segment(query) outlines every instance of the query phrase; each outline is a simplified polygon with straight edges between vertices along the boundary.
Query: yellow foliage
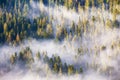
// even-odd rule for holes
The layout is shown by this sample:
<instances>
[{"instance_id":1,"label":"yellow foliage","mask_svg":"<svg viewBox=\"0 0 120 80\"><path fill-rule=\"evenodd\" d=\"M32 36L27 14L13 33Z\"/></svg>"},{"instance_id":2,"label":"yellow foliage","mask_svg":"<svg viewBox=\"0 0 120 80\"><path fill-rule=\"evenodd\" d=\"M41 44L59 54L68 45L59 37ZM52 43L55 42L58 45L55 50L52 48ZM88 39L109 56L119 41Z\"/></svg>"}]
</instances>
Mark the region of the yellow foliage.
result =
<instances>
[{"instance_id":1,"label":"yellow foliage","mask_svg":"<svg viewBox=\"0 0 120 80\"><path fill-rule=\"evenodd\" d=\"M8 28L7 25L7 23L4 23L4 27L2 28L4 28L4 32L6 32Z\"/></svg>"},{"instance_id":2,"label":"yellow foliage","mask_svg":"<svg viewBox=\"0 0 120 80\"><path fill-rule=\"evenodd\" d=\"M49 24L47 26L46 32L47 30L47 33L52 34L53 32L52 26Z\"/></svg>"},{"instance_id":3,"label":"yellow foliage","mask_svg":"<svg viewBox=\"0 0 120 80\"><path fill-rule=\"evenodd\" d=\"M16 40L18 43L20 40L20 38L18 34L17 33Z\"/></svg>"}]
</instances>

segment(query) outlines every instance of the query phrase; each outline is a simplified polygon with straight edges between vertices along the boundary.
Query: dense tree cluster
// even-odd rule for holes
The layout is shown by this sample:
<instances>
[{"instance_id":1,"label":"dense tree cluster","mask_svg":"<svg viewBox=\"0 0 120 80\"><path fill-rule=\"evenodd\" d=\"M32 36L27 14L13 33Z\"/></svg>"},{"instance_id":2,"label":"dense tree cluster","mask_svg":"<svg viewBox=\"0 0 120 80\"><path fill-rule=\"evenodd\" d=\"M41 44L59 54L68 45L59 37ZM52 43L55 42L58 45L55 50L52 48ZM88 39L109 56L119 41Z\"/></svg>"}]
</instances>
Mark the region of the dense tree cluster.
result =
<instances>
[{"instance_id":1,"label":"dense tree cluster","mask_svg":"<svg viewBox=\"0 0 120 80\"><path fill-rule=\"evenodd\" d=\"M78 68L77 69L74 65L65 63L66 62L62 62L60 56L53 55L50 59L47 55L45 55L44 60L47 64L48 63L49 66L52 71L53 69L53 72L58 73L68 74L69 75L77 73L82 73L83 72L83 68L82 67Z\"/></svg>"},{"instance_id":2,"label":"dense tree cluster","mask_svg":"<svg viewBox=\"0 0 120 80\"><path fill-rule=\"evenodd\" d=\"M70 29L66 29L63 24L57 26L53 28L53 26L51 22L46 15L42 14L40 14L40 16L32 20L28 18L26 18L28 13L27 14L27 10L29 10L30 6L30 1L32 0L15 0L17 1L11 0L12 1L6 0L0 0L0 8L1 6L0 13L0 43L6 43L4 42L11 43L15 43L15 44L26 38L30 37L39 38L55 38L59 40L61 40L70 35L72 35L81 36L82 34L83 33L87 31L89 24L88 20L82 20L84 21L79 20L78 24L76 24L73 22L70 24L71 28ZM55 4L57 4L64 5L70 9L75 8L76 10L76 11L82 8L83 10L86 9L86 11L91 4L93 8L96 5L94 4L100 5L102 5L97 7L103 8L105 9L104 5L108 4L109 8L107 9L110 10L113 14L113 21L110 20L104 21L104 23L106 22L106 25L109 27L114 26L119 27L120 24L119 23L116 19L117 14L120 14L119 6L120 2L119 0L84 0L34 0L37 1L42 1L45 5L45 3L50 5ZM92 21L95 22L96 20L96 19L93 15ZM56 32L54 35L55 30L54 28L56 28Z\"/></svg>"},{"instance_id":3,"label":"dense tree cluster","mask_svg":"<svg viewBox=\"0 0 120 80\"><path fill-rule=\"evenodd\" d=\"M0 43L9 42L7 43L12 42L19 42L23 39L30 37L43 38L52 38L53 36L53 29L51 25L49 24L48 23L48 19L45 17L41 17L41 16L38 18L31 21L23 16L21 16L25 14L23 13L18 9L13 11L15 11L15 13L12 13L12 10L10 11L7 10L2 12L1 10L0 13Z\"/></svg>"},{"instance_id":4,"label":"dense tree cluster","mask_svg":"<svg viewBox=\"0 0 120 80\"><path fill-rule=\"evenodd\" d=\"M47 59L47 64L48 62L49 66L51 69L52 70L56 73L61 73L59 72L67 74L65 73L69 74L72 74L76 72L77 71L79 72L80 71L75 69L74 65L69 65L65 63L62 62L60 56L57 56L53 55L52 57ZM45 58L46 58L46 57L45 56Z\"/></svg>"},{"instance_id":5,"label":"dense tree cluster","mask_svg":"<svg viewBox=\"0 0 120 80\"><path fill-rule=\"evenodd\" d=\"M15 53L10 57L10 60L11 64L17 64L15 63L19 62L26 64L29 64L33 62L34 62L34 58L33 57L32 52L28 46L27 48L19 52L19 54Z\"/></svg>"},{"instance_id":6,"label":"dense tree cluster","mask_svg":"<svg viewBox=\"0 0 120 80\"><path fill-rule=\"evenodd\" d=\"M31 8L30 3L32 0L0 0L0 44L8 43L17 44L15 43L20 43L22 40L27 39L30 37L38 39L53 39L58 40L60 41L68 38L69 37L73 41L77 39L77 37L82 38L84 33L86 33L86 31L89 35L90 28L95 28L95 26L94 24L96 21L101 22L103 21L99 20L99 16L95 17L94 15L89 21L88 18L89 17L82 19L84 20L79 19L78 22L79 23L72 21L69 25L69 29L68 27L67 29L65 24L55 25L54 27L52 22L54 22L52 18L55 15L51 16L46 15L46 13L42 12L41 13L37 18L28 18L28 10ZM111 12L113 19L114 20L108 19L105 21L103 19L104 25L105 27L110 28L114 27L119 29L120 23L116 18L119 13L120 15L120 0L34 0L35 2L40 1L44 3L45 5L49 7L49 6L62 5L66 7L68 11L69 10L73 10L76 12L89 11L90 8L94 8L95 7L100 9L102 15L102 11L106 10L110 12ZM48 64L49 68L55 73L61 73L70 75L74 73L81 73L83 72L83 68L79 66L79 68L71 64L68 64L62 61L60 57L60 56L53 55L52 57L48 57L46 52L43 52L43 54L39 52L37 53L36 54L36 58L39 60L44 62ZM28 46L27 48L23 50L18 53L14 53L10 58L10 62L13 66L14 65L19 62L25 65L27 64L32 65L30 64L34 63L35 59L31 50ZM82 55L84 50L83 48L78 48L78 50L77 50L79 55ZM100 49L103 51L107 49L107 47L106 46L102 46ZM96 31L92 31L90 32L94 32ZM65 23L64 20L62 21Z\"/></svg>"},{"instance_id":7,"label":"dense tree cluster","mask_svg":"<svg viewBox=\"0 0 120 80\"><path fill-rule=\"evenodd\" d=\"M42 53L38 52L36 55L36 57L33 57L33 54L30 48L28 47L18 53L13 53L15 54L11 55L10 59L10 63L13 65L19 62L25 65L27 64L32 65L30 64L34 63L34 59L37 58L37 60L43 61L48 64L50 69L55 73L67 74L70 75L74 73L82 73L83 71L82 67L79 68L79 69L74 66L75 65L68 64L64 62L62 62L60 56L57 56L53 55L52 57L48 57L47 55L48 54L44 52Z\"/></svg>"},{"instance_id":8,"label":"dense tree cluster","mask_svg":"<svg viewBox=\"0 0 120 80\"><path fill-rule=\"evenodd\" d=\"M77 11L78 6L80 5L84 7L85 8L86 7L90 7L94 6L99 7L103 6L104 3L105 7L111 10L113 10L115 5L119 5L120 4L120 0L33 0L36 1L41 1L45 4L48 5L52 4L53 5L54 4L63 5L67 7L68 8L74 8L75 7ZM14 7L16 3L20 3L17 5L19 6L21 5L19 4L24 5L24 3L28 3L29 5L30 1L33 1L31 0L17 0L19 1L15 0L17 1L12 0L8 1L10 0L0 0L0 4L2 4L0 6L3 7L7 5L10 6Z\"/></svg>"}]
</instances>

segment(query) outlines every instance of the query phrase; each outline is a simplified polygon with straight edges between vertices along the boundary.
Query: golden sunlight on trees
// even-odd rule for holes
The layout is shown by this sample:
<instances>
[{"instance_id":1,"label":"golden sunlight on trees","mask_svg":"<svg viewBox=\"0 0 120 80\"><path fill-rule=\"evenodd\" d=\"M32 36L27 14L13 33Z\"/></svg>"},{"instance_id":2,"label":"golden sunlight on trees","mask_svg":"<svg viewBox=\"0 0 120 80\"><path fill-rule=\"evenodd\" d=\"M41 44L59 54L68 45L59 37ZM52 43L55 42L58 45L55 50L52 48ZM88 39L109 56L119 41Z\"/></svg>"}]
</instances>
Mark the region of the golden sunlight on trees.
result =
<instances>
[{"instance_id":1,"label":"golden sunlight on trees","mask_svg":"<svg viewBox=\"0 0 120 80\"><path fill-rule=\"evenodd\" d=\"M49 35L52 35L53 31L52 27L49 23L47 26L47 29L46 30Z\"/></svg>"},{"instance_id":2,"label":"golden sunlight on trees","mask_svg":"<svg viewBox=\"0 0 120 80\"><path fill-rule=\"evenodd\" d=\"M65 0L65 6L68 8L72 8L73 2L73 0Z\"/></svg>"},{"instance_id":3,"label":"golden sunlight on trees","mask_svg":"<svg viewBox=\"0 0 120 80\"><path fill-rule=\"evenodd\" d=\"M34 79L41 80L39 79L48 80L56 80L57 77L63 80L75 79L82 80L88 80L89 77L94 80L100 77L100 80L112 80L111 78L114 74L119 74L119 71L116 69L119 69L118 62L120 54L119 55L120 49L120 0L0 0L0 80L7 80L3 78L9 79L9 76L13 80L21 77L25 80ZM24 72L27 73L23 77ZM15 73L18 76L14 76ZM19 74L16 73L21 73ZM117 79L112 79L115 80Z\"/></svg>"},{"instance_id":4,"label":"golden sunlight on trees","mask_svg":"<svg viewBox=\"0 0 120 80\"><path fill-rule=\"evenodd\" d=\"M6 33L8 29L7 23L4 23L4 33Z\"/></svg>"},{"instance_id":5,"label":"golden sunlight on trees","mask_svg":"<svg viewBox=\"0 0 120 80\"><path fill-rule=\"evenodd\" d=\"M19 42L20 41L20 37L18 33L16 36L16 41Z\"/></svg>"},{"instance_id":6,"label":"golden sunlight on trees","mask_svg":"<svg viewBox=\"0 0 120 80\"><path fill-rule=\"evenodd\" d=\"M86 0L85 5L86 10L88 10L89 6L90 5L89 0Z\"/></svg>"},{"instance_id":7,"label":"golden sunlight on trees","mask_svg":"<svg viewBox=\"0 0 120 80\"><path fill-rule=\"evenodd\" d=\"M71 66L68 66L68 75L69 75L73 74L74 70L74 69L73 65L69 65Z\"/></svg>"}]
</instances>

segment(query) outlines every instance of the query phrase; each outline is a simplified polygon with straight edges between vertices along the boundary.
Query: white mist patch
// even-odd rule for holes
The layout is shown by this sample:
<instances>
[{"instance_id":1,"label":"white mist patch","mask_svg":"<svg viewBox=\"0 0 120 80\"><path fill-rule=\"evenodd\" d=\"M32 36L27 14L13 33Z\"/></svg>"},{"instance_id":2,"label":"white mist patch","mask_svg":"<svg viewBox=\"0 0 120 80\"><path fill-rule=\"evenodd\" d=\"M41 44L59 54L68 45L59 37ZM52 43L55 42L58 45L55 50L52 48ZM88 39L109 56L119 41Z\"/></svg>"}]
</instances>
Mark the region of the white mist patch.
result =
<instances>
[{"instance_id":1,"label":"white mist patch","mask_svg":"<svg viewBox=\"0 0 120 80\"><path fill-rule=\"evenodd\" d=\"M29 73L24 74L24 77L22 73L22 76L21 74L19 75L14 73L9 75L8 78L2 78L2 80L9 80L7 79L11 80L27 80L25 79L30 80L34 80L32 79L37 80L57 80L55 79L60 80L74 80L72 79L77 80L108 80L104 78L105 77L100 76L97 74L88 74L83 76L85 77L83 77L80 75L69 76L69 77L65 75L61 76L51 75L47 75L49 76L44 77L32 72L27 72ZM14 77L14 79L12 78ZM18 77L15 77L16 76ZM14 76L13 76L13 75L14 75Z\"/></svg>"},{"instance_id":2,"label":"white mist patch","mask_svg":"<svg viewBox=\"0 0 120 80\"><path fill-rule=\"evenodd\" d=\"M30 5L31 5L32 9L29 11L28 18L30 15L30 18L35 18L39 17L40 13L46 13L46 14L50 20L52 16L53 22L52 20L53 27L56 27L56 25L61 25L63 24L68 25L64 27L70 27L72 21L76 23L76 24L80 21L88 20L89 22L88 30L89 32L84 33L82 38L78 37L78 40L73 41L69 40L65 40L62 42L56 42L53 40L38 40L34 39L26 40L18 46L10 46L4 45L0 47L0 80L34 80L63 80L74 80L72 79L79 80L119 80L120 69L119 65L120 59L120 29L112 28L114 29L107 29L105 24L103 23L108 19L112 20L112 15L110 12L95 8L96 9L90 9L90 11L82 11L78 13L73 10L67 10L66 7L62 6L48 7L41 3L36 3L32 1ZM16 52L18 53L19 52L29 46L33 53L33 55L34 59L37 52L44 53L46 53L48 57L52 57L52 55L57 55L61 57L62 62L66 62L68 64L72 64L78 66L82 66L84 71L86 71L82 74L79 74L70 76L64 75L56 75L51 72L46 64L41 61L34 60L36 62L32 64L30 69L24 69L18 68L18 65L15 66L15 69L9 70L9 64L10 56ZM95 22L91 21L93 16L97 19L96 20ZM116 19L120 20L119 17ZM80 49L78 52L78 48Z\"/></svg>"},{"instance_id":3,"label":"white mist patch","mask_svg":"<svg viewBox=\"0 0 120 80\"><path fill-rule=\"evenodd\" d=\"M91 22L92 17L94 16L99 22L99 24L103 22L103 20L106 21L108 19L112 20L113 16L111 12L104 10L99 9L101 8L97 8L93 7L95 8L90 8L87 10L82 10L82 8L79 12L75 12L75 10L71 9L68 10L65 6L60 5L58 6L56 5L52 6L50 5L46 6L41 2L37 2L37 3L33 1L31 1L31 10L30 8L31 15L28 16L32 17L31 16L33 12L34 17L39 17L37 13L38 12L34 12L34 10L37 11L40 11L39 15L43 13L47 15L50 20L52 18L53 23L57 25L61 25L65 24L70 26L71 24L71 22L76 22L74 23L78 24L79 20L82 21L87 20Z\"/></svg>"},{"instance_id":4,"label":"white mist patch","mask_svg":"<svg viewBox=\"0 0 120 80\"><path fill-rule=\"evenodd\" d=\"M57 75L52 73L48 67L47 64L41 63L41 61L37 61L39 62L35 62L31 67L32 68L25 70L27 69L18 68L20 67L15 66L13 70L7 73L2 76L0 76L0 80L9 80L7 79L12 80L34 80L32 79L37 80L49 80L47 79L52 80L57 80L55 79L60 80L74 80L72 79L77 80L95 80L93 79L98 80L108 80L108 79L107 77L103 75L103 76L98 73L95 72L91 70L84 73L85 74L81 74L69 75L70 76L66 75L59 74Z\"/></svg>"},{"instance_id":5,"label":"white mist patch","mask_svg":"<svg viewBox=\"0 0 120 80\"><path fill-rule=\"evenodd\" d=\"M78 41L73 42L70 41L56 42L53 40L39 40L33 39L25 40L21 45L16 47L8 46L2 46L0 49L1 53L0 54L0 59L1 63L0 64L2 64L8 60L9 60L10 55L11 55L16 52L18 52L25 48L29 46L33 53L33 57L38 51L41 53L45 52L50 57L54 54L60 56L60 57L62 61L68 63L66 64L71 64L78 65L84 67L89 74L85 73L84 76L86 77L81 77L84 75L79 74L78 79L77 77L74 79L78 80L82 79L81 80L85 78L85 80L90 79L96 79L96 74L98 74L98 80L108 80L109 77L114 75L119 68L118 65L119 57L116 57L120 55L119 51L120 52L119 42L120 36L117 32L117 30L112 31L114 32L106 32L106 35L100 34L102 35L90 37L89 38L85 37L81 40L80 38ZM22 80L26 79L30 80L35 77L34 76L36 73L31 72L27 71L26 75L23 75L24 73L16 75L16 80L19 76L23 78L19 79ZM31 67L31 69L38 69L40 68L38 67L42 65L44 65L44 63L39 65L39 62L35 61L38 63ZM58 79L62 80L63 79L67 79L72 80L70 79L75 77L74 76L70 77L66 76L62 76ZM79 54L77 50L79 48L83 48L83 52ZM42 68L40 67L41 70L43 71L44 75L48 75L47 74L45 70L44 67ZM38 79L35 80L42 79L47 79L47 76L43 77L41 76L40 75ZM7 73L8 79L10 76L12 80L14 80L10 73ZM54 78L50 78L53 80L57 78L51 73L50 74L52 75L48 77L48 78L52 76ZM106 46L105 50L101 50L101 48L104 44L105 48ZM90 70L94 70L93 73L94 74L89 73ZM28 77L28 74L32 75L31 76L31 78ZM111 47L112 43L114 48L112 49ZM3 80L6 80L6 77L3 77ZM77 43L77 47L76 45L74 46L75 43ZM102 74L105 76L104 78L102 75ZM35 66L39 66L36 68L35 67ZM105 75L106 73L107 71L107 75ZM14 74L14 73L15 72L11 73ZM42 72L38 73L38 74L39 74ZM1 69L2 71L2 68ZM19 73L19 70L18 71Z\"/></svg>"},{"instance_id":6,"label":"white mist patch","mask_svg":"<svg viewBox=\"0 0 120 80\"><path fill-rule=\"evenodd\" d=\"M48 53L46 54L50 57L52 57L53 54L58 55L62 58L65 59L66 59L67 62L71 62L74 60L70 59L72 60L69 60L70 56L71 58L77 54L75 51L74 46L70 43L66 41L59 43L55 43L55 41L53 40L47 40L41 41L43 40L37 41L36 39L33 39L29 40L25 40L24 43L23 42L20 46L14 47L10 46L6 46L6 45L1 47L0 49L1 53L0 55L1 59L1 61L5 61L5 60L9 59L10 55L15 54L13 53L18 52L27 47L31 47L30 48L34 54L34 55L39 52L42 54L44 53L42 52ZM67 61L68 60L70 61Z\"/></svg>"},{"instance_id":7,"label":"white mist patch","mask_svg":"<svg viewBox=\"0 0 120 80\"><path fill-rule=\"evenodd\" d=\"M44 5L44 4L40 2L40 3L36 5L39 5L40 12L41 11L46 13L50 16L48 17L52 17L54 21L57 21L59 25L60 24L64 24L62 22L65 20L72 21L76 22L76 24L79 19L79 17L78 13L75 12L71 10L70 12L70 10L68 11L66 7L62 6L59 6L55 5L54 7L48 6L48 7ZM32 2L32 4L37 4L34 2ZM58 19L58 17L59 17L59 18Z\"/></svg>"},{"instance_id":8,"label":"white mist patch","mask_svg":"<svg viewBox=\"0 0 120 80\"><path fill-rule=\"evenodd\" d=\"M106 33L106 29L108 29L108 31L113 31L107 28L107 21L112 21L114 16L112 13L104 9L97 8L93 7L95 8L90 8L87 10L85 10L81 9L80 11L76 12L75 10L71 9L68 10L65 6L59 5L60 6L55 5L53 6L49 5L45 6L42 2L37 2L37 3L33 1L31 1L31 8L29 13L32 13L29 15L28 13L28 17L30 17L31 19L34 18L33 19L38 17L43 14L43 16L44 14L47 18L48 16L49 22L52 26L54 30L54 33L56 33L57 29L58 26L69 29L69 28L73 27L72 26L73 21L75 24L75 28L77 24L78 25L82 26L85 25L87 26L83 28L87 29L86 30L86 32L83 32L87 35L90 34L92 34L86 37L92 37L93 34L97 36L101 35L101 32L103 35L105 31ZM119 16L118 14L116 17L116 20L120 21ZM108 25L111 25L112 27L112 22ZM31 18L32 14L35 15ZM93 18L95 18L95 21L93 21Z\"/></svg>"}]
</instances>

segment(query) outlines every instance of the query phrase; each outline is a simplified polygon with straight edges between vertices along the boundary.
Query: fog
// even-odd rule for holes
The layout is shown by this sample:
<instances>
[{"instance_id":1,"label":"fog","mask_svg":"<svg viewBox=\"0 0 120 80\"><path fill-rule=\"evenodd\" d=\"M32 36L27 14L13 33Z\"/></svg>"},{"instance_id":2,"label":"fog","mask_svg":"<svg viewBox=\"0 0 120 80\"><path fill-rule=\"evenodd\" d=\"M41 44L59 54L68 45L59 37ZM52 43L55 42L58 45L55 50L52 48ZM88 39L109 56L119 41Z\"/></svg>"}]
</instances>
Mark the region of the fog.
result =
<instances>
[{"instance_id":1,"label":"fog","mask_svg":"<svg viewBox=\"0 0 120 80\"><path fill-rule=\"evenodd\" d=\"M37 2L37 3L33 1L32 0L30 4L31 6L31 7L28 12L28 18L32 19L37 18L41 15L39 14L44 14L49 19L49 23L52 24L53 30L54 28L54 33L58 32L57 31L58 26L62 27L63 28L67 28L68 30L70 29L73 22L75 23L75 26L79 25L79 24L83 26L84 24L87 25L86 30L83 34L85 34L83 35L87 37L93 35L94 35L98 36L107 32L107 31L111 31L113 30L109 29L108 24L111 28L113 23L112 23L114 16L110 11L103 9L94 7L92 8L87 9L89 10L84 10L81 8L78 9L78 12L77 12L73 9L67 9L65 6L59 5L60 6L56 5L53 6L49 5L45 6L42 2ZM116 18L117 22L118 20L118 24L117 28L118 27L120 26L120 15L117 15ZM95 19L95 21L93 21L93 16ZM108 22L108 21L110 21L109 25Z\"/></svg>"},{"instance_id":2,"label":"fog","mask_svg":"<svg viewBox=\"0 0 120 80\"><path fill-rule=\"evenodd\" d=\"M82 38L77 36L76 38L72 37L72 40L70 36L69 35L68 39L64 39L63 41L58 42L53 39L49 40L36 39L32 38L23 41L20 45L14 46L6 45L0 46L0 80L51 80L80 80L119 80L120 68L120 63L119 65L120 59L120 29L118 28L106 28L106 24L103 23L108 19L112 20L113 18L112 14L108 11L103 10L95 8L94 9L90 9L90 13L82 10L80 12L76 12L73 10L69 10L63 6L56 6L58 5L48 7L41 3L42 2L38 3L32 1L31 3L31 7L32 7L28 12L28 16L26 17L32 19L34 18L38 18L41 13L45 13L48 17L50 20L52 16L52 25L55 29L57 24L58 25L65 25L65 27L69 28L71 24L72 21L76 23L76 24L80 21L88 20L90 28L88 26L88 33L86 32L84 33ZM83 73L79 74L70 75L64 74L56 74L52 72L48 66L49 65L45 63L41 60L37 60L35 56L37 52L43 53L45 52L46 53L48 57L52 57L52 55L57 55L61 57L62 62L66 62L68 64L72 64L77 67L80 66L83 68ZM29 46L32 51L35 62L30 65L30 68L22 67L21 68L22 64L17 64L13 66L10 63L10 56L16 52L18 53L18 52ZM96 19L96 21L95 22L91 21L91 20L94 15ZM117 20L120 21L120 17L118 15ZM78 53L78 47L82 52ZM105 47L105 49L102 48Z\"/></svg>"},{"instance_id":3,"label":"fog","mask_svg":"<svg viewBox=\"0 0 120 80\"><path fill-rule=\"evenodd\" d=\"M68 9L64 6L60 5L59 6L55 4L54 6L49 5L45 6L42 2L37 2L37 3L33 1L31 1L31 7L28 12L28 13L32 13L30 15L28 14L30 18L32 16L34 18L39 17L38 15L42 13L46 14L49 18L50 20L52 17L53 22L54 22L60 25L62 24L66 24L69 25L72 21L76 23L76 25L79 21L80 20L82 21L87 19L89 21L91 20L93 16L98 19L100 20L98 21L103 21L104 18L104 20L111 19L112 21L112 17L113 17L111 13L112 12L107 11L104 9L100 9L95 7L93 8L89 8L88 10L84 10L80 8L77 13L74 9Z\"/></svg>"},{"instance_id":4,"label":"fog","mask_svg":"<svg viewBox=\"0 0 120 80\"><path fill-rule=\"evenodd\" d=\"M2 79L0 80L5 80L9 79L14 80L23 80L28 79L26 80L31 80L34 78L35 80L39 80L40 79L45 80L49 79L54 80L58 77L60 77L59 80L67 79L70 80L74 79L79 80L91 80L96 79L101 80L116 80L120 77L114 74L119 74L119 59L120 61L119 54L120 51L119 46L120 36L117 31L116 29L115 31L111 32L106 32L106 35L102 35L102 34L98 37L90 38L89 40L85 38L82 38L85 40L78 39L78 41L68 41L66 40L62 42L57 42L54 40L37 40L32 38L28 40L24 40L22 44L18 46L9 46L5 45L0 47L1 55L0 53L1 74L5 74L1 77ZM26 47L29 46L33 53L34 58L36 57L34 56L38 51L41 53L46 52L49 57L51 57L53 54L58 55L61 57L62 62L67 62L65 63L72 64L82 66L84 70L84 73L82 74L75 75L71 76L63 75L56 75L52 73L50 69L45 68L47 64L46 64L41 61L37 61L36 59L35 63L33 63L30 69L24 69L26 70L19 68L19 66L18 65L14 66L17 68L13 69L15 68L9 70L9 64L10 64L8 60L10 59L10 55L14 53L14 52L18 52ZM83 52L82 54L78 54L77 50L80 46L81 47L83 48ZM106 48L105 50L101 50L101 46L103 45L107 47ZM114 49L111 48L111 46L114 42ZM5 72L9 71L8 72L8 73ZM48 69L48 73L47 71ZM16 75L13 75L14 74Z\"/></svg>"}]
</instances>

